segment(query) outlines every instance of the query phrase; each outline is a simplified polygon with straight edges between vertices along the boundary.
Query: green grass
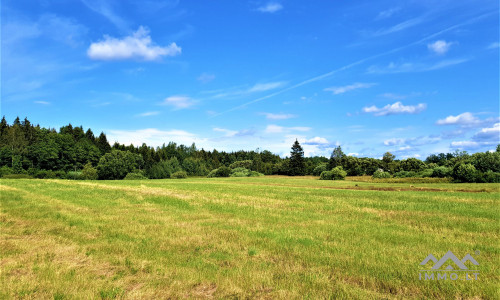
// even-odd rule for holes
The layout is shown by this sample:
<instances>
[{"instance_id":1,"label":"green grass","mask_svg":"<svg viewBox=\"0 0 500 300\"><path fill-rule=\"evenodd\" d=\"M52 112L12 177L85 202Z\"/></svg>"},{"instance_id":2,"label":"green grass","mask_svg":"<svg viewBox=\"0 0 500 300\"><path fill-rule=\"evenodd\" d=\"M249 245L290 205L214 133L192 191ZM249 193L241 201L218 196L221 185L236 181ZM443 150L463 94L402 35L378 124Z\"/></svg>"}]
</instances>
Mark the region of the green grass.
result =
<instances>
[{"instance_id":1,"label":"green grass","mask_svg":"<svg viewBox=\"0 0 500 300\"><path fill-rule=\"evenodd\" d=\"M373 181L366 178L351 178L345 181L321 181L311 177L292 178L272 176L251 178L192 178L183 180L85 181L10 179L0 180L1 199L0 230L1 298L51 298L55 299L92 298L112 299L117 298L328 298L363 299L386 298L416 299L431 298L499 298L499 184L456 184L443 182L399 183ZM461 259L469 252L480 263L478 281L451 280L427 281L418 279L419 264L430 252L440 259L449 249Z\"/></svg>"}]
</instances>

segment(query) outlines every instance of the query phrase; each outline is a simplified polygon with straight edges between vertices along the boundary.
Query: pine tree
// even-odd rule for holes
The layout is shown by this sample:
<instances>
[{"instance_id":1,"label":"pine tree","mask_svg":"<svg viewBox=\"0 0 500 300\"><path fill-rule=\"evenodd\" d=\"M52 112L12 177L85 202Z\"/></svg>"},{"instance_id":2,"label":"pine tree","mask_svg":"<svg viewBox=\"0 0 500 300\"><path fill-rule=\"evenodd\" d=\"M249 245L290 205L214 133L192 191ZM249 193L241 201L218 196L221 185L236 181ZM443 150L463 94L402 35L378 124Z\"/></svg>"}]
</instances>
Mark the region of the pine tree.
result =
<instances>
[{"instance_id":1,"label":"pine tree","mask_svg":"<svg viewBox=\"0 0 500 300\"><path fill-rule=\"evenodd\" d=\"M102 155L111 151L111 147L104 132L101 132L101 133L97 139L96 138L96 143L98 147L101 152L101 156Z\"/></svg>"},{"instance_id":2,"label":"pine tree","mask_svg":"<svg viewBox=\"0 0 500 300\"><path fill-rule=\"evenodd\" d=\"M296 140L293 145L291 149L292 149L289 163L288 175L293 176L297 176L304 175L305 173L305 169L304 152L298 141Z\"/></svg>"}]
</instances>

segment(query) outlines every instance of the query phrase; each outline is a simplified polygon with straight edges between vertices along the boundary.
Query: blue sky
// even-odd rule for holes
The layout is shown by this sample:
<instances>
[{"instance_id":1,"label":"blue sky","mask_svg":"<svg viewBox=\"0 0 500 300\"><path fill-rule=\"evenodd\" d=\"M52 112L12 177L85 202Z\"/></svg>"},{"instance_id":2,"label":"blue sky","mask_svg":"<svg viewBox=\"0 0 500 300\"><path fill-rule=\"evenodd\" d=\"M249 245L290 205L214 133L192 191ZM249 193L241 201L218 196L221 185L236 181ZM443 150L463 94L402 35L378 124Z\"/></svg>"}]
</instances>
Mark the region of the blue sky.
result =
<instances>
[{"instance_id":1,"label":"blue sky","mask_svg":"<svg viewBox=\"0 0 500 300\"><path fill-rule=\"evenodd\" d=\"M193 141L200 149L239 150L267 149L286 156L296 137L304 147L306 155L329 155L335 145L341 145L344 152L359 156L379 157L388 150L399 158L414 157L426 158L427 154L452 151L459 149L474 152L494 149L499 140L499 5L498 0L450 1L245 1L19 0L3 0L2 4L1 67L1 113L11 122L17 116L26 117L42 126L58 128L69 123L106 132L111 142L158 145L172 141L190 145Z\"/></svg>"}]
</instances>

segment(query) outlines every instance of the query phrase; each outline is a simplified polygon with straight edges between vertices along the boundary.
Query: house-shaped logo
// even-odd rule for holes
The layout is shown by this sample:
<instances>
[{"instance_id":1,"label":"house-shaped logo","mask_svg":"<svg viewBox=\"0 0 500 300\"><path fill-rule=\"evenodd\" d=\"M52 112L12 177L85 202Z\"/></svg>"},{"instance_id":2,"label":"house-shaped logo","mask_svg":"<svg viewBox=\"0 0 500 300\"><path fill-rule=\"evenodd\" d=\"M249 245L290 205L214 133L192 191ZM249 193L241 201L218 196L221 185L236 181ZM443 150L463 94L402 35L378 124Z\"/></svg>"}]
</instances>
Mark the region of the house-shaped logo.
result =
<instances>
[{"instance_id":1,"label":"house-shaped logo","mask_svg":"<svg viewBox=\"0 0 500 300\"><path fill-rule=\"evenodd\" d=\"M438 260L430 253L419 265L426 265L430 261L435 263L431 270L440 270L443 265L448 264L444 269L447 270L469 270L465 264L468 260L474 265L480 265L470 254L466 254L462 260L458 259L451 251L448 251L442 258ZM454 267L448 263L449 259L456 266Z\"/></svg>"}]
</instances>

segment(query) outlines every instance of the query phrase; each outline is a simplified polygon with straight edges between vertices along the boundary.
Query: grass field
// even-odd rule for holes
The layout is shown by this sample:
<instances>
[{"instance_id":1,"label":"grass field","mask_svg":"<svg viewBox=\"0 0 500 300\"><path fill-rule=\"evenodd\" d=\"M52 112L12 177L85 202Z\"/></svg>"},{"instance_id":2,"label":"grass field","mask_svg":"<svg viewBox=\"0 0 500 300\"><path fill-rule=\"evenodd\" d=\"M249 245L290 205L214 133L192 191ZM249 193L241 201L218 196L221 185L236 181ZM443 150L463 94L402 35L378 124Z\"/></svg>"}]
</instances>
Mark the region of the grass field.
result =
<instances>
[{"instance_id":1,"label":"grass field","mask_svg":"<svg viewBox=\"0 0 500 300\"><path fill-rule=\"evenodd\" d=\"M125 181L7 180L1 180L0 253L1 281L0 298L52 298L56 299L93 298L348 298L372 299L385 298L500 299L499 253L500 221L498 184L406 183L373 182L367 179L339 181L320 181L314 178L261 177L247 178ZM420 263L430 252L439 260L450 249L461 260L468 252L478 261L480 273L477 280L419 280Z\"/></svg>"}]
</instances>

